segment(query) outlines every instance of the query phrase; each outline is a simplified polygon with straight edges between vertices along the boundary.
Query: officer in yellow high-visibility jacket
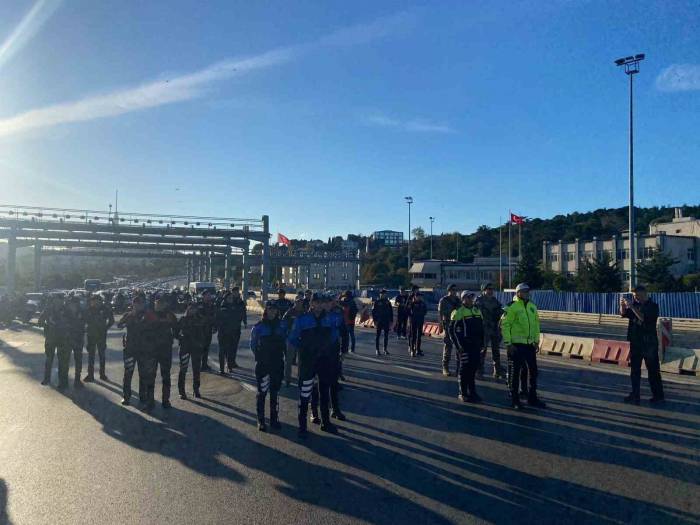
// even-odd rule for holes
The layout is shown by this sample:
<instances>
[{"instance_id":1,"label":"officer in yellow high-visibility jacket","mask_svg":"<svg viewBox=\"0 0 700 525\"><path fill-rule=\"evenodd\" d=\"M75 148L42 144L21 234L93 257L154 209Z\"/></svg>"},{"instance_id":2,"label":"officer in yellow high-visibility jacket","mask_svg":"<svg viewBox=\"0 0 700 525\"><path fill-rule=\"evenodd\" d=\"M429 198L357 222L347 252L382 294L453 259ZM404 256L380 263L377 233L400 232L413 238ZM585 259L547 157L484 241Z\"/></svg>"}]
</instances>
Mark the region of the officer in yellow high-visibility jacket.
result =
<instances>
[{"instance_id":1,"label":"officer in yellow high-visibility jacket","mask_svg":"<svg viewBox=\"0 0 700 525\"><path fill-rule=\"evenodd\" d=\"M510 384L512 406L517 409L522 408L518 394L520 372L523 366L527 366L529 373L528 405L543 408L547 405L537 398L537 368L536 355L538 351L540 334L540 323L536 306L529 299L529 286L523 282L516 286L516 298L507 308L501 321L501 327L503 339L509 357L513 363L513 369Z\"/></svg>"}]
</instances>

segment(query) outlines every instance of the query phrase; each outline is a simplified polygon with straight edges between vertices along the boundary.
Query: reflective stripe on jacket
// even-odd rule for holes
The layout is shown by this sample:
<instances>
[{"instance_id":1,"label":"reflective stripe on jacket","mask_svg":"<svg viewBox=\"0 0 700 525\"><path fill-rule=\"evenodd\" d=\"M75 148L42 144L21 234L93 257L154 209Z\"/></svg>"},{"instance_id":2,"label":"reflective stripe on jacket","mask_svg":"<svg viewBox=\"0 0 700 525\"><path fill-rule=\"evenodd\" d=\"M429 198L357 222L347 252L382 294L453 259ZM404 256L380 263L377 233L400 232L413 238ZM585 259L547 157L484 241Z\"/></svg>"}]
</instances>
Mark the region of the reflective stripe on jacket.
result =
<instances>
[{"instance_id":1,"label":"reflective stripe on jacket","mask_svg":"<svg viewBox=\"0 0 700 525\"><path fill-rule=\"evenodd\" d=\"M503 339L505 345L516 344L538 344L540 337L540 325L538 313L535 304L531 301L526 302L521 299L516 297L512 303L507 307L501 321L501 328Z\"/></svg>"}]
</instances>

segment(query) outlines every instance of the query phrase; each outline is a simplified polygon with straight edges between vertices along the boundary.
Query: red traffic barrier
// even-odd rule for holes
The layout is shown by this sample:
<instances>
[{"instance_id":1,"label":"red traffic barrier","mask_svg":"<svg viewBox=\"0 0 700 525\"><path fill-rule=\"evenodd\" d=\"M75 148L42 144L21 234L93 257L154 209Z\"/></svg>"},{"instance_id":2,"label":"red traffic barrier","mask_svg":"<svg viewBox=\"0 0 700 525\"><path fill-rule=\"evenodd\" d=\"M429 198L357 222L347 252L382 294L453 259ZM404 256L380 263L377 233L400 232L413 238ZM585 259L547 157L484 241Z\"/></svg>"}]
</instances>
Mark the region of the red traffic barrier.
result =
<instances>
[{"instance_id":1,"label":"red traffic barrier","mask_svg":"<svg viewBox=\"0 0 700 525\"><path fill-rule=\"evenodd\" d=\"M629 342L625 341L594 339L593 351L591 357L591 361L595 362L615 364L624 367L629 367L629 361L630 347Z\"/></svg>"}]
</instances>

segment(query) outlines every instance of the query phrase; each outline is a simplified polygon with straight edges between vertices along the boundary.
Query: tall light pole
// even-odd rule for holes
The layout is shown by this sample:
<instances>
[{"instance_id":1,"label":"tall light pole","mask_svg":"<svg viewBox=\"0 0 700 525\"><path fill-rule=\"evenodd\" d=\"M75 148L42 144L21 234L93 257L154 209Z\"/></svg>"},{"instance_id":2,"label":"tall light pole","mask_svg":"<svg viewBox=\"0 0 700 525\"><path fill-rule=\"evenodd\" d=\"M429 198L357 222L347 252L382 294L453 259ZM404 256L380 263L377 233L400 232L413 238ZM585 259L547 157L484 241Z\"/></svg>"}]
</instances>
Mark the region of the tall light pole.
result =
<instances>
[{"instance_id":1,"label":"tall light pole","mask_svg":"<svg viewBox=\"0 0 700 525\"><path fill-rule=\"evenodd\" d=\"M431 216L430 218L429 216L430 224L430 258L432 261L433 257L433 223L435 219L436 218Z\"/></svg>"},{"instance_id":2,"label":"tall light pole","mask_svg":"<svg viewBox=\"0 0 700 525\"><path fill-rule=\"evenodd\" d=\"M412 196L405 196L405 200L408 205L408 241L407 250L408 258L407 256L408 264L408 269L410 272L411 264L411 206L413 202Z\"/></svg>"},{"instance_id":3,"label":"tall light pole","mask_svg":"<svg viewBox=\"0 0 700 525\"><path fill-rule=\"evenodd\" d=\"M634 178L633 131L633 76L639 72L639 63L645 58L645 54L635 54L637 55L621 58L615 61L616 66L625 66L625 72L629 78L629 210L628 214L629 226L629 251L630 255L629 290L630 292L636 284L636 255L635 222L634 197Z\"/></svg>"}]
</instances>

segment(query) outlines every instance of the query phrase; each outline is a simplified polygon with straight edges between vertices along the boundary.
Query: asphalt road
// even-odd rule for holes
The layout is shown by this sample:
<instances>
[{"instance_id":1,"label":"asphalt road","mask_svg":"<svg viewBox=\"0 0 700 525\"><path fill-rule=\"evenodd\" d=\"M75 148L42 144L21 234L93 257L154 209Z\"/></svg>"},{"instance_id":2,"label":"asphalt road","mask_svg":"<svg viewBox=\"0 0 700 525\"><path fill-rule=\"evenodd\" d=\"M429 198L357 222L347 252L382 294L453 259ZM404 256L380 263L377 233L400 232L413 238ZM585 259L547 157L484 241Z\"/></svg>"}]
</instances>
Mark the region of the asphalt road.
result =
<instances>
[{"instance_id":1,"label":"asphalt road","mask_svg":"<svg viewBox=\"0 0 700 525\"><path fill-rule=\"evenodd\" d=\"M203 374L202 401L173 399L173 408L165 412L159 405L151 415L119 405L121 366L119 332L110 334L108 380L65 394L39 384L43 367L42 336L36 329L0 329L0 523L28 524L221 523L269 524L312 523L436 524L481 522L504 523L700 523L700 382L665 376L668 402L661 408L627 406L620 401L629 388L626 370L541 359L541 396L550 407L517 413L506 407L504 385L488 379L478 383L485 404L467 405L457 401L455 379L439 376L439 341L427 339L424 359L409 359L403 343L392 342L392 357L374 358L371 331L358 330L358 353L344 361L347 380L341 395L347 418L338 435L321 434L315 426L306 442L296 438L296 388L283 388L281 406L282 431L262 434L255 427L254 391L246 333L241 345L241 371L232 378Z\"/></svg>"}]
</instances>

